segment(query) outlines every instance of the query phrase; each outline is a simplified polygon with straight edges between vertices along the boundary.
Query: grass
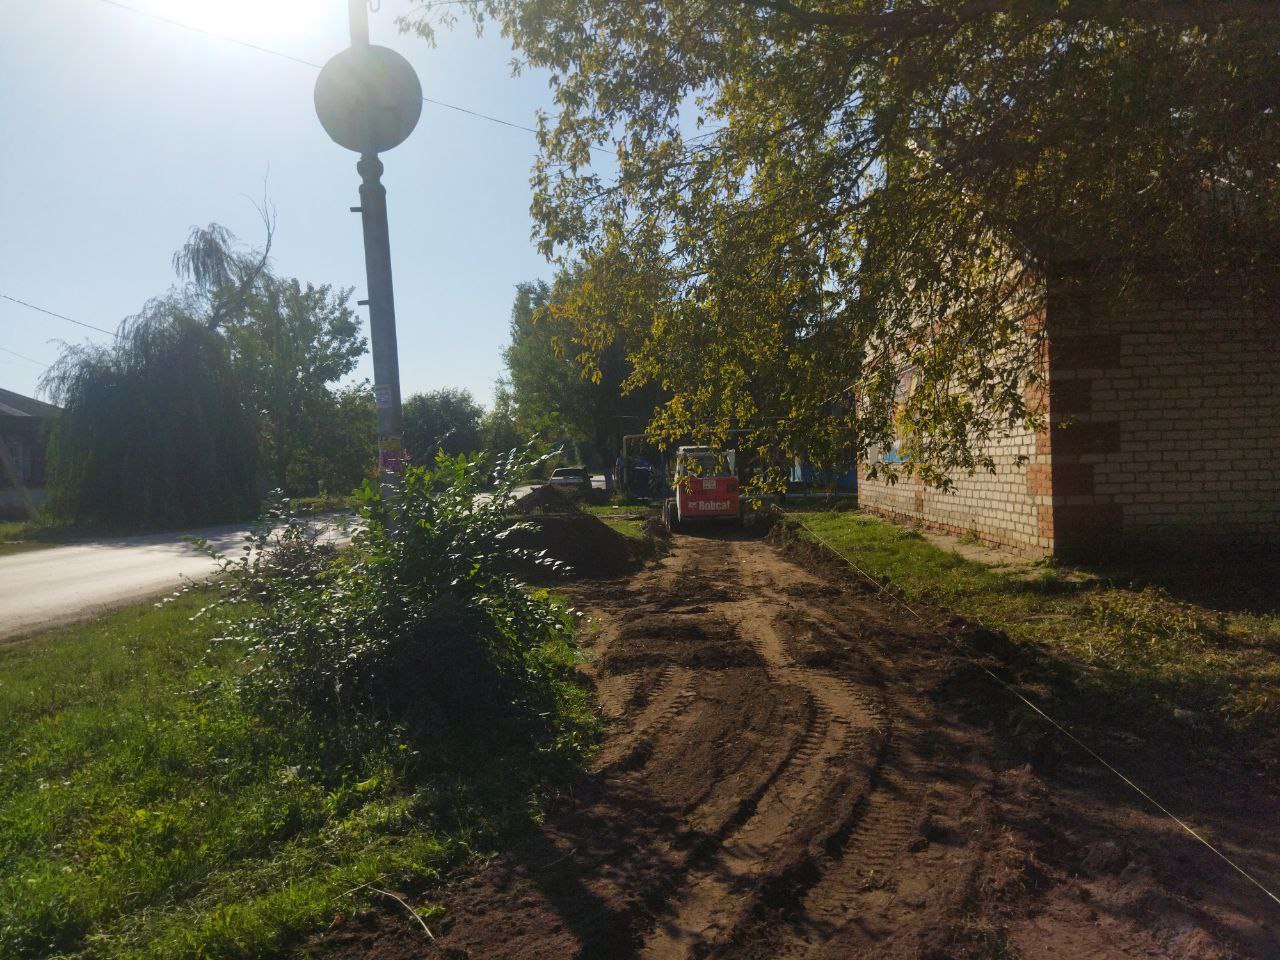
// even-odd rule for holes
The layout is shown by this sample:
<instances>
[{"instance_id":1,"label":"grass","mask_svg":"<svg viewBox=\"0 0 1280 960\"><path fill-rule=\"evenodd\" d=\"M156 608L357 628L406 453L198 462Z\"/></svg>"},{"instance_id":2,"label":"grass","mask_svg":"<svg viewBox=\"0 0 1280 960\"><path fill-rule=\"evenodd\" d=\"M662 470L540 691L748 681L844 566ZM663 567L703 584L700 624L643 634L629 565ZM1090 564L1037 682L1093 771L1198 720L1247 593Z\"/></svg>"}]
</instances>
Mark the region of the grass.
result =
<instances>
[{"instance_id":1,"label":"grass","mask_svg":"<svg viewBox=\"0 0 1280 960\"><path fill-rule=\"evenodd\" d=\"M430 783L403 783L389 759L371 755L364 769L338 776L325 766L328 745L302 725L266 725L236 697L231 683L242 666L226 643L210 645L215 622L191 617L210 597L197 592L167 603L130 608L88 625L57 630L0 651L0 956L8 958L245 958L272 955L354 906L350 890L371 882L421 894L422 883L529 825L568 772L537 756L478 756L468 743L423 745L433 773ZM588 695L572 678L573 651L562 644L541 654L562 664L564 724L577 735L589 739L594 722Z\"/></svg>"},{"instance_id":2,"label":"grass","mask_svg":"<svg viewBox=\"0 0 1280 960\"><path fill-rule=\"evenodd\" d=\"M62 532L28 521L0 521L0 556L47 548L65 538Z\"/></svg>"},{"instance_id":3,"label":"grass","mask_svg":"<svg viewBox=\"0 0 1280 960\"><path fill-rule=\"evenodd\" d=\"M321 496L291 498L290 503L293 509L300 514L309 514L354 511L356 504L355 496L349 495L326 494Z\"/></svg>"},{"instance_id":4,"label":"grass","mask_svg":"<svg viewBox=\"0 0 1280 960\"><path fill-rule=\"evenodd\" d=\"M629 506L613 504L597 505L585 504L581 507L621 534L634 539L645 539L644 525L648 515L646 506Z\"/></svg>"},{"instance_id":5,"label":"grass","mask_svg":"<svg viewBox=\"0 0 1280 960\"><path fill-rule=\"evenodd\" d=\"M1280 616L1273 610L1227 610L1181 599L1160 586L1126 583L1069 567L995 567L949 552L912 530L861 513L820 511L802 515L809 530L874 578L889 585L904 598L943 607L1002 632L1017 641L1038 645L1061 664L1079 690L1101 694L1096 702L1111 704L1116 712L1137 723L1166 724L1173 710L1188 710L1239 731L1271 736L1280 715Z\"/></svg>"},{"instance_id":6,"label":"grass","mask_svg":"<svg viewBox=\"0 0 1280 960\"><path fill-rule=\"evenodd\" d=\"M0 521L0 556L43 549L80 539L91 539L105 532L27 521ZM345 513L354 510L355 500L354 496L329 495L291 499L292 508L299 514ZM135 528L110 531L105 535L122 536L146 532L161 532L145 526Z\"/></svg>"}]
</instances>

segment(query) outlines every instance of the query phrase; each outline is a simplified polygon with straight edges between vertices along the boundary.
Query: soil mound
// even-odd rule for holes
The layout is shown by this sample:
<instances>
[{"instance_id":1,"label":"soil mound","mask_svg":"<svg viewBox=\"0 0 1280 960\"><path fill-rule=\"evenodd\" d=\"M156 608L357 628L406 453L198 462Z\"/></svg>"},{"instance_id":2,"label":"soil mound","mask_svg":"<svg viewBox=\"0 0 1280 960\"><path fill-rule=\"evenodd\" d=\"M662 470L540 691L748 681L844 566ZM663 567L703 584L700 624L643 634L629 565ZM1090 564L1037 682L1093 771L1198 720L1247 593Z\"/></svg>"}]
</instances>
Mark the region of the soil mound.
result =
<instances>
[{"instance_id":1,"label":"soil mound","mask_svg":"<svg viewBox=\"0 0 1280 960\"><path fill-rule=\"evenodd\" d=\"M620 534L595 517L568 504L569 511L532 514L520 518L525 528L511 532L507 542L535 553L544 552L546 557L566 565L568 569L553 570L547 566L527 561L518 563L516 572L523 577L540 582L547 582L567 577L575 579L609 579L628 575L641 567L644 557L644 544Z\"/></svg>"},{"instance_id":2,"label":"soil mound","mask_svg":"<svg viewBox=\"0 0 1280 960\"><path fill-rule=\"evenodd\" d=\"M549 485L543 485L537 487L515 501L514 508L520 514L554 513L558 514L581 513L577 505L556 488Z\"/></svg>"}]
</instances>

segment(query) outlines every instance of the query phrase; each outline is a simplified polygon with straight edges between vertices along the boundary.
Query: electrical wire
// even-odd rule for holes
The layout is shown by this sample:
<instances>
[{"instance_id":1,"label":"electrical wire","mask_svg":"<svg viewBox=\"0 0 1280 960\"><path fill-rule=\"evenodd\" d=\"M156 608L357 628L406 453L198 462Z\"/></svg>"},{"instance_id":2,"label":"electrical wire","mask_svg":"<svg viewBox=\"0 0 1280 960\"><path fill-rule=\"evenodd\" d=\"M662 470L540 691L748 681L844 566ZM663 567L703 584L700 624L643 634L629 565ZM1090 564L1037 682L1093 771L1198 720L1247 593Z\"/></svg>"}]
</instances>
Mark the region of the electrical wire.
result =
<instances>
[{"instance_id":1,"label":"electrical wire","mask_svg":"<svg viewBox=\"0 0 1280 960\"><path fill-rule=\"evenodd\" d=\"M46 367L49 365L29 357L17 352L4 347L0 347L0 351L11 355L18 358L32 363L42 367Z\"/></svg>"},{"instance_id":2,"label":"electrical wire","mask_svg":"<svg viewBox=\"0 0 1280 960\"><path fill-rule=\"evenodd\" d=\"M86 323L8 295L0 292L0 298L44 314L90 329L107 334L113 337L118 336L115 332L92 324Z\"/></svg>"},{"instance_id":3,"label":"electrical wire","mask_svg":"<svg viewBox=\"0 0 1280 960\"><path fill-rule=\"evenodd\" d=\"M98 0L105 4L159 22L241 46L245 48L317 70L322 69L321 64L251 42L190 24L156 13L131 6L118 0ZM425 96L421 99L426 103L452 110L494 123L536 135L538 131L532 127L499 118L465 107ZM462 0L445 0L441 3L426 4L432 6L462 2ZM592 151L613 155L606 148L592 147Z\"/></svg>"},{"instance_id":4,"label":"electrical wire","mask_svg":"<svg viewBox=\"0 0 1280 960\"><path fill-rule=\"evenodd\" d=\"M999 685L1079 747L1089 756L1220 859L1279 906L1280 897L1234 860L1156 799L1144 788L1108 761L1016 688L984 665L976 662L970 657L971 662ZM863 570L852 560L830 544L796 515L785 511L784 516L791 518L826 549L841 560L862 577L909 612L921 623L928 626L928 620L880 581ZM966 655L970 653L953 638L949 638L953 646Z\"/></svg>"}]
</instances>

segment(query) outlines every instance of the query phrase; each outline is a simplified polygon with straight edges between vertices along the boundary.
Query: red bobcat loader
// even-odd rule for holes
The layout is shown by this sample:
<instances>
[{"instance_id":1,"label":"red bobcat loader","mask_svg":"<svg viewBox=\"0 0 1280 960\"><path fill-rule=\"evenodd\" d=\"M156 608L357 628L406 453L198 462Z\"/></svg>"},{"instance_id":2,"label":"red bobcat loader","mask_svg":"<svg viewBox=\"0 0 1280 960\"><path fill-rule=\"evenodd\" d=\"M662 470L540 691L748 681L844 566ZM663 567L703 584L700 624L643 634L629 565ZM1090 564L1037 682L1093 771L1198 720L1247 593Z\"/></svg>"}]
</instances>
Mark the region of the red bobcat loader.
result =
<instances>
[{"instance_id":1,"label":"red bobcat loader","mask_svg":"<svg viewBox=\"0 0 1280 960\"><path fill-rule=\"evenodd\" d=\"M741 523L742 511L734 450L717 451L705 446L682 446L677 449L675 473L675 496L663 502L663 521L668 530L674 530L691 521L702 520L726 520Z\"/></svg>"}]
</instances>

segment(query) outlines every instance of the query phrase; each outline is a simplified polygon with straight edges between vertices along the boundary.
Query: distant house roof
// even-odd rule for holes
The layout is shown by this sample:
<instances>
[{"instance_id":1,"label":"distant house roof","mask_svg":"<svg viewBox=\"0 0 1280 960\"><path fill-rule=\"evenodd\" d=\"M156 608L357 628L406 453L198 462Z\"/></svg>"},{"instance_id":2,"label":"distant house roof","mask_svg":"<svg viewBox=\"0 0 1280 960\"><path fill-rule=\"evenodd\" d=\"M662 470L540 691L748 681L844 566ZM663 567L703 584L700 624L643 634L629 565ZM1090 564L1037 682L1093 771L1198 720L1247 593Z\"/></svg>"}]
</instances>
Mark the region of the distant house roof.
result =
<instances>
[{"instance_id":1,"label":"distant house roof","mask_svg":"<svg viewBox=\"0 0 1280 960\"><path fill-rule=\"evenodd\" d=\"M59 407L10 391L0 388L0 416L11 417L27 417L43 419L51 417L59 412Z\"/></svg>"}]
</instances>

